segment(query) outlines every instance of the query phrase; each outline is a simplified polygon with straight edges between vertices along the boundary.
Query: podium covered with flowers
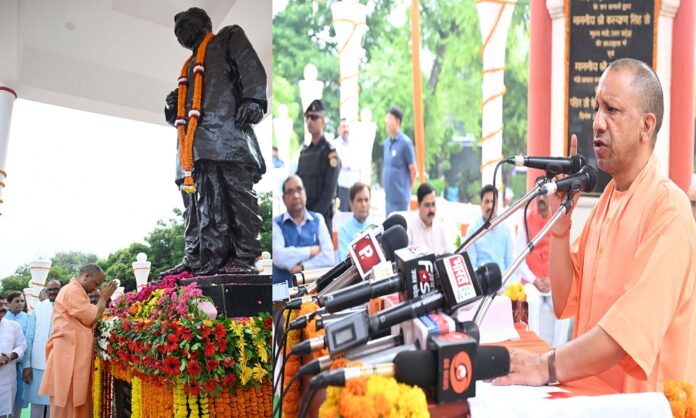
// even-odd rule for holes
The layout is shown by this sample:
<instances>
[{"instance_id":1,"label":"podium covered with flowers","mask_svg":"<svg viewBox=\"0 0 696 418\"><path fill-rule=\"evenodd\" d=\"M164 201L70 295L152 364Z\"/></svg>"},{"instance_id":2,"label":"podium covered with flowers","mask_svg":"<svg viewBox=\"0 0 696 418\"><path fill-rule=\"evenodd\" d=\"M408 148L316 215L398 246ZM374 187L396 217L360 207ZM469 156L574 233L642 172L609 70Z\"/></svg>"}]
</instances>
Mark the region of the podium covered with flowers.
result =
<instances>
[{"instance_id":1,"label":"podium covered with flowers","mask_svg":"<svg viewBox=\"0 0 696 418\"><path fill-rule=\"evenodd\" d=\"M271 342L272 324L270 313L264 312L251 317L215 318L210 312L212 304L195 282L187 285L181 285L177 277L171 276L159 283L146 286L139 292L129 292L118 298L112 305L106 316L100 320L95 331L97 355L94 366L93 387L94 417L222 417L267 417L271 415L272 390Z\"/></svg>"}]
</instances>

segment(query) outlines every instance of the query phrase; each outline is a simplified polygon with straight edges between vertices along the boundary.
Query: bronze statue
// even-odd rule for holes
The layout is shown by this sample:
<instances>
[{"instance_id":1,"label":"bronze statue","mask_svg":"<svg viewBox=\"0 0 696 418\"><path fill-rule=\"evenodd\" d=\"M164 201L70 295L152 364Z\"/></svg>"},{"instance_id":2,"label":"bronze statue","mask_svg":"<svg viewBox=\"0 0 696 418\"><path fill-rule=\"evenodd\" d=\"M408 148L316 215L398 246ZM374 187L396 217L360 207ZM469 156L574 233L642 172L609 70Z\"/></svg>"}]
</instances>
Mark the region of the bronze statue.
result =
<instances>
[{"instance_id":1,"label":"bronze statue","mask_svg":"<svg viewBox=\"0 0 696 418\"><path fill-rule=\"evenodd\" d=\"M253 186L267 170L252 125L261 121L267 109L266 75L261 62L242 29L236 25L224 27L214 36L210 19L205 11L199 8L191 8L175 16L175 34L181 46L192 51L192 55L182 69L178 87L166 97L165 117L168 123L178 128L178 151L176 183L181 188L185 209L185 255L182 263L162 274L176 274L186 271L202 275L221 273L255 273L254 262L262 254L258 237L261 225L258 202Z\"/></svg>"}]
</instances>

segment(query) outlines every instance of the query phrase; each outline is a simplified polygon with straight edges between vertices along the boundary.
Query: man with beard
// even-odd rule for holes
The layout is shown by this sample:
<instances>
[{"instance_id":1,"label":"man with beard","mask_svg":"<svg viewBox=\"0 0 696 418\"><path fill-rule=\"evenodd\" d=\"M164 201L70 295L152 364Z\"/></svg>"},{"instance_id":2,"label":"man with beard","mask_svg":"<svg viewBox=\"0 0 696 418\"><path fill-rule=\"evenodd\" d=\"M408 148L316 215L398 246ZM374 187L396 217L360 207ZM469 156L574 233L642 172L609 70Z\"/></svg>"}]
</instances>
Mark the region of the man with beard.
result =
<instances>
[{"instance_id":1,"label":"man with beard","mask_svg":"<svg viewBox=\"0 0 696 418\"><path fill-rule=\"evenodd\" d=\"M410 245L421 245L431 250L437 254L451 252L452 248L446 237L446 233L444 224L441 220L436 218L437 209L436 204L437 195L434 187L427 183L422 183L417 190L418 211L413 216L409 217L407 231Z\"/></svg>"},{"instance_id":2,"label":"man with beard","mask_svg":"<svg viewBox=\"0 0 696 418\"><path fill-rule=\"evenodd\" d=\"M311 136L311 143L303 148L300 155L296 174L302 179L306 192L306 208L311 211L316 212L322 215L330 234L331 232L335 198L337 191L337 184L340 168L340 162L336 149L324 138L324 130L325 124L323 103L319 100L314 100L305 111L305 118L307 129Z\"/></svg>"},{"instance_id":3,"label":"man with beard","mask_svg":"<svg viewBox=\"0 0 696 418\"><path fill-rule=\"evenodd\" d=\"M195 7L175 15L175 34L180 44L194 53L182 70L179 86L167 96L165 114L167 122L177 127L179 155L176 182L181 187L185 210L185 255L182 263L163 275L190 271L196 274L231 273L254 273L254 261L262 254L258 237L261 225L257 198L252 186L259 181L266 168L252 125L260 122L267 108L266 75L261 62L242 29L236 25L225 27L214 36L210 19L204 10Z\"/></svg>"},{"instance_id":4,"label":"man with beard","mask_svg":"<svg viewBox=\"0 0 696 418\"><path fill-rule=\"evenodd\" d=\"M653 152L664 113L664 101L661 83L652 68L637 60L624 58L611 63L600 77L595 96L592 140L598 167L612 176L597 202L576 241L571 246L570 235L572 210L558 220L551 229L549 273L555 314L562 318L575 316L574 340L541 354L511 349L510 375L496 380L498 384L545 385L571 381L588 376L596 376L620 392L660 392L668 379L696 382L696 228L686 194L666 176ZM550 197L550 208L553 213L565 196L560 192ZM577 152L577 138L573 134L570 146L570 155Z\"/></svg>"},{"instance_id":5,"label":"man with beard","mask_svg":"<svg viewBox=\"0 0 696 418\"><path fill-rule=\"evenodd\" d=\"M31 319L35 324L33 333L27 335L27 349L24 362L30 366L23 369L23 377L25 388L24 398L31 406L31 418L45 418L50 417L49 398L38 394L39 388L46 365L45 348L51 333L51 319L55 300L61 288L61 282L53 278L46 285L47 299L36 305L31 314Z\"/></svg>"},{"instance_id":6,"label":"man with beard","mask_svg":"<svg viewBox=\"0 0 696 418\"><path fill-rule=\"evenodd\" d=\"M484 236L479 238L467 251L467 253L473 266L477 267L485 263L496 262L503 273L513 261L513 244L511 232L505 223L499 224ZM467 229L467 236L472 234L481 227L487 219L495 217L497 213L497 198L494 205L494 197L498 190L493 185L489 184L483 187L480 192L480 205L482 213L482 217L476 219Z\"/></svg>"},{"instance_id":7,"label":"man with beard","mask_svg":"<svg viewBox=\"0 0 696 418\"><path fill-rule=\"evenodd\" d=\"M540 313L544 304L548 304L552 312L551 286L549 278L549 247L551 237L547 233L537 244L532 251L520 265L517 271L521 282L524 286L529 309L528 322L531 329L544 337L540 324ZM533 207L527 213L526 221L518 228L517 247L521 249L526 247L531 239L536 236L551 218L548 196L540 195L535 200ZM571 319L562 320L555 320L553 335L546 339L554 346L561 345L567 341ZM537 178L537 182L544 177Z\"/></svg>"}]
</instances>

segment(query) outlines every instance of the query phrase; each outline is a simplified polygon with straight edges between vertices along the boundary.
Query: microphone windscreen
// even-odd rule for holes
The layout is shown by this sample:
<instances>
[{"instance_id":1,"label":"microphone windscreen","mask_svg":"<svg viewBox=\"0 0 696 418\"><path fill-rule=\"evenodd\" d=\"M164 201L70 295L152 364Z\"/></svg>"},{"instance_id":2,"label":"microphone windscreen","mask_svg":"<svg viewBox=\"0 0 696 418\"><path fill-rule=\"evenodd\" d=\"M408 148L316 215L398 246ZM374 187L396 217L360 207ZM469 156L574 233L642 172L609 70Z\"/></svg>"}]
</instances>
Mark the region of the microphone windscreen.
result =
<instances>
[{"instance_id":1,"label":"microphone windscreen","mask_svg":"<svg viewBox=\"0 0 696 418\"><path fill-rule=\"evenodd\" d=\"M476 362L474 369L474 374L475 380L489 380L509 374L510 366L510 355L507 348L499 346L479 346L477 351Z\"/></svg>"},{"instance_id":2,"label":"microphone windscreen","mask_svg":"<svg viewBox=\"0 0 696 418\"><path fill-rule=\"evenodd\" d=\"M394 259L394 252L408 245L408 236L406 230L400 225L395 225L384 231L380 238L380 243L384 251L386 259L390 261Z\"/></svg>"},{"instance_id":3,"label":"microphone windscreen","mask_svg":"<svg viewBox=\"0 0 696 418\"><path fill-rule=\"evenodd\" d=\"M386 230L390 228L395 225L401 225L406 231L407 229L407 222L405 218L401 215L399 214L393 214L387 218L383 223L382 225L384 230Z\"/></svg>"},{"instance_id":4,"label":"microphone windscreen","mask_svg":"<svg viewBox=\"0 0 696 418\"><path fill-rule=\"evenodd\" d=\"M395 372L394 376L398 382L414 385L425 388L434 387L436 383L438 366L435 353L428 350L420 350L416 351L407 351L398 353L394 358Z\"/></svg>"},{"instance_id":5,"label":"microphone windscreen","mask_svg":"<svg viewBox=\"0 0 696 418\"><path fill-rule=\"evenodd\" d=\"M477 279L479 282L483 295L491 295L500 290L502 283L502 275L499 267L497 263L489 262L477 268L476 273Z\"/></svg>"},{"instance_id":6,"label":"microphone windscreen","mask_svg":"<svg viewBox=\"0 0 696 418\"><path fill-rule=\"evenodd\" d=\"M572 173L576 173L580 171L587 163L587 162L586 158L582 155L580 154L576 154L570 157L570 158L572 166Z\"/></svg>"},{"instance_id":7,"label":"microphone windscreen","mask_svg":"<svg viewBox=\"0 0 696 418\"><path fill-rule=\"evenodd\" d=\"M596 181L596 171L592 166L586 165L585 168L585 172L588 180L583 191L586 192L590 192L595 189Z\"/></svg>"}]
</instances>

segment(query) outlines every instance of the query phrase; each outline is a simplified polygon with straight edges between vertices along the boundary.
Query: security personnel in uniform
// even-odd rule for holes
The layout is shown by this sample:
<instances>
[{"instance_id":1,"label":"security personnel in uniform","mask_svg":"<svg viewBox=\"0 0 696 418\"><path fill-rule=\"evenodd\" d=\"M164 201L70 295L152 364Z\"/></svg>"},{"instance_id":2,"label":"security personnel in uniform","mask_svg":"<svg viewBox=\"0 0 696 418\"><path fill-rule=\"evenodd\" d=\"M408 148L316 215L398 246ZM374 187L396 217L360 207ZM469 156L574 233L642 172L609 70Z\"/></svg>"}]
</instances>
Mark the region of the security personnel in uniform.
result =
<instances>
[{"instance_id":1,"label":"security personnel in uniform","mask_svg":"<svg viewBox=\"0 0 696 418\"><path fill-rule=\"evenodd\" d=\"M306 209L323 214L329 231L332 231L333 208L337 190L337 182L340 169L340 161L336 150L326 139L323 134L325 124L323 103L319 100L314 100L305 111L305 119L308 131L312 136L311 144L304 146L300 154L297 173L303 181L307 197Z\"/></svg>"}]
</instances>

